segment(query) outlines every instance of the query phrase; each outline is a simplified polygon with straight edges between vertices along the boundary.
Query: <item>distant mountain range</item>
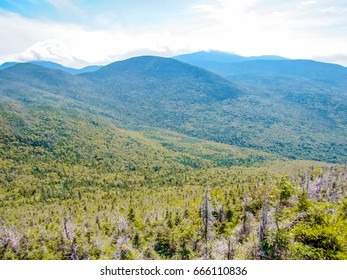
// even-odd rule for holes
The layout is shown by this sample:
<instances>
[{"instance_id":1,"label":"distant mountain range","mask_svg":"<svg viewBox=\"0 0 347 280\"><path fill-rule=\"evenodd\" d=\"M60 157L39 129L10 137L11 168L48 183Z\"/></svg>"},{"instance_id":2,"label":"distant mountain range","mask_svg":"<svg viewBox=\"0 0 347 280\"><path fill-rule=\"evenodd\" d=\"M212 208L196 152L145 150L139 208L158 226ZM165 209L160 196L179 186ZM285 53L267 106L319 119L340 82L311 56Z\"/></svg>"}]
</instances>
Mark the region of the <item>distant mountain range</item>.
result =
<instances>
[{"instance_id":1,"label":"distant mountain range","mask_svg":"<svg viewBox=\"0 0 347 280\"><path fill-rule=\"evenodd\" d=\"M213 62L218 63L233 63L246 61L259 60L287 60L289 59L279 56L268 55L258 56L253 56L247 57L234 54L217 51L202 51L198 52L180 55L172 57L183 62L200 66L202 67L205 63Z\"/></svg>"},{"instance_id":2,"label":"distant mountain range","mask_svg":"<svg viewBox=\"0 0 347 280\"><path fill-rule=\"evenodd\" d=\"M194 53L178 55L171 58L196 66L200 67L231 79L239 76L260 75L275 74L297 76L303 78L308 78L333 84L337 83L339 84L343 83L346 77L345 70L346 68L340 65L326 63L309 60L293 60L279 56L270 55L254 56L247 57L234 54L217 51L203 51ZM94 72L102 68L104 66L92 65L79 69L64 66L55 62L47 61L30 61L25 63L35 64L46 68L59 70L76 75L85 73ZM21 62L6 62L0 65L0 70L14 66Z\"/></svg>"},{"instance_id":3,"label":"distant mountain range","mask_svg":"<svg viewBox=\"0 0 347 280\"><path fill-rule=\"evenodd\" d=\"M46 67L54 65L46 62L44 66L29 64L17 64L0 71L0 92L2 97L26 104L55 104L72 109L77 108L109 119L119 127L141 131L149 127L167 129L190 136L240 147L256 149L284 157L296 159L306 159L341 163L347 161L347 106L345 84L346 67L309 61L291 60L275 57L278 60L264 60L264 56L258 60L228 63L219 68L206 70L174 59L150 56L143 56L113 63L92 72L75 75ZM219 67L221 62L213 62L211 57L210 62ZM206 59L206 53L201 54Z\"/></svg>"},{"instance_id":4,"label":"distant mountain range","mask_svg":"<svg viewBox=\"0 0 347 280\"><path fill-rule=\"evenodd\" d=\"M200 52L174 57L177 59L184 62L207 69L231 80L244 81L255 79L264 78L272 76L275 82L276 77L292 77L308 79L316 82L338 87L342 86L347 88L347 72L345 67L339 65L308 60L291 60L280 57L274 56L244 57L236 55L217 52Z\"/></svg>"},{"instance_id":5,"label":"distant mountain range","mask_svg":"<svg viewBox=\"0 0 347 280\"><path fill-rule=\"evenodd\" d=\"M29 61L31 62L26 62L28 63L38 65L46 68L59 70L72 74L78 74L90 72L95 71L101 68L103 66L97 66L93 65L89 66L79 69L72 68L63 66L63 65L49 61ZM0 65L0 70L8 68L18 64L17 62L5 62L4 64Z\"/></svg>"}]
</instances>

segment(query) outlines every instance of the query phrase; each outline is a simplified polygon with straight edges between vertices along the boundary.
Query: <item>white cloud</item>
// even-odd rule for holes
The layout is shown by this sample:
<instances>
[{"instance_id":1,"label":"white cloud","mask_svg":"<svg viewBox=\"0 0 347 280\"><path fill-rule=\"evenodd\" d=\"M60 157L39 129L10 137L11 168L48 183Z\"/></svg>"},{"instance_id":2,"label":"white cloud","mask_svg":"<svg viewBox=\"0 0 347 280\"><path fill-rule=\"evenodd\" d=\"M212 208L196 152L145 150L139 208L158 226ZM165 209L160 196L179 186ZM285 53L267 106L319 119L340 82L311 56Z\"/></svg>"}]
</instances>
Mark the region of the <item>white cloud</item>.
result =
<instances>
[{"instance_id":1,"label":"white cloud","mask_svg":"<svg viewBox=\"0 0 347 280\"><path fill-rule=\"evenodd\" d=\"M346 35L347 18L341 12L347 9L347 3L342 2L333 9L329 9L329 5L337 1L305 1L306 5L300 5L301 1L272 1L248 0L235 2L226 0L219 0L212 4L197 5L192 8L204 14L206 26L200 35L205 34L210 46L227 51L233 51L240 54L247 55L275 54L295 58L309 58L320 55L328 56L337 53L347 53L347 39ZM323 7L328 7L329 13L321 11Z\"/></svg>"},{"instance_id":2,"label":"white cloud","mask_svg":"<svg viewBox=\"0 0 347 280\"><path fill-rule=\"evenodd\" d=\"M303 1L299 4L304 5L310 5L315 4L318 2L315 0L310 0L306 1Z\"/></svg>"},{"instance_id":3,"label":"white cloud","mask_svg":"<svg viewBox=\"0 0 347 280\"><path fill-rule=\"evenodd\" d=\"M26 50L31 47L33 48L37 47L39 42L44 42L50 38L63 38L68 31L80 29L78 26L67 24L57 24L53 22L31 19L27 19L17 14L4 12L0 10L0 25L1 41L0 48L1 60L11 57Z\"/></svg>"},{"instance_id":4,"label":"white cloud","mask_svg":"<svg viewBox=\"0 0 347 280\"><path fill-rule=\"evenodd\" d=\"M14 55L15 60L23 61L42 60L49 60L62 61L62 62L67 60L72 61L77 60L70 53L64 43L56 39L50 39L36 43L24 51L18 54Z\"/></svg>"},{"instance_id":5,"label":"white cloud","mask_svg":"<svg viewBox=\"0 0 347 280\"><path fill-rule=\"evenodd\" d=\"M347 66L347 55L345 54L334 54L336 55L326 56L316 56L312 58L317 60L330 63L333 63L345 65Z\"/></svg>"},{"instance_id":6,"label":"white cloud","mask_svg":"<svg viewBox=\"0 0 347 280\"><path fill-rule=\"evenodd\" d=\"M91 64L105 64L120 59L125 58L130 54L141 54L150 53L160 55L174 55L178 51L182 51L182 47L187 45L183 42L176 39L170 32L160 28L153 30L147 30L143 28L126 28L114 25L108 29L91 29L73 24L56 23L42 20L36 20L28 19L12 13L2 13L0 16L0 30L3 39L3 43L0 47L0 61L19 61L42 60L49 60L61 63L67 66L81 67Z\"/></svg>"},{"instance_id":7,"label":"white cloud","mask_svg":"<svg viewBox=\"0 0 347 280\"><path fill-rule=\"evenodd\" d=\"M332 1L328 1L323 5L314 1L279 1L277 5L265 5L266 0L246 0L240 1L216 0L212 2L201 2L188 8L179 19L170 19L154 27L140 26L136 25L124 27L117 22L112 22L105 28L94 29L75 24L60 23L44 20L29 19L12 13L0 12L0 32L2 36L2 43L0 47L0 61L19 60L31 60L37 58L43 60L51 60L69 66L80 67L90 64L104 64L133 55L152 54L167 56L185 52L213 49L237 53L243 55L256 55L269 54L285 56L291 58L332 57L335 54L347 55L347 39L345 35L347 22L341 11L346 5L335 5L336 10L322 11L332 6ZM58 6L71 5L70 1L50 1ZM335 62L347 65L344 59L339 61L337 57Z\"/></svg>"}]
</instances>

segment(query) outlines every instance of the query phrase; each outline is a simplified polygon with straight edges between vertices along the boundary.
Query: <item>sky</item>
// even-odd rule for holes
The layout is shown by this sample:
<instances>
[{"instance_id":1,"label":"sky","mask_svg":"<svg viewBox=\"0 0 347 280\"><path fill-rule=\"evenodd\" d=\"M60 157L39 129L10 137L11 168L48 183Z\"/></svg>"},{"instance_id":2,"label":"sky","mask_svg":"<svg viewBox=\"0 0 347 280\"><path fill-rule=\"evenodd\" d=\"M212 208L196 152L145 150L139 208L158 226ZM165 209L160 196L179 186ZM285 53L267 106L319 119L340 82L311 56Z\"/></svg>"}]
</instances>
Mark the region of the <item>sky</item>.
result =
<instances>
[{"instance_id":1,"label":"sky","mask_svg":"<svg viewBox=\"0 0 347 280\"><path fill-rule=\"evenodd\" d=\"M8 61L50 60L67 66L79 68L89 65L103 65L119 60L140 55L151 55L170 56L198 51L218 50L246 56L265 55L277 55L295 59L313 59L347 66L347 0L189 0L106 0L102 1L82 0L0 0L0 63Z\"/></svg>"}]
</instances>

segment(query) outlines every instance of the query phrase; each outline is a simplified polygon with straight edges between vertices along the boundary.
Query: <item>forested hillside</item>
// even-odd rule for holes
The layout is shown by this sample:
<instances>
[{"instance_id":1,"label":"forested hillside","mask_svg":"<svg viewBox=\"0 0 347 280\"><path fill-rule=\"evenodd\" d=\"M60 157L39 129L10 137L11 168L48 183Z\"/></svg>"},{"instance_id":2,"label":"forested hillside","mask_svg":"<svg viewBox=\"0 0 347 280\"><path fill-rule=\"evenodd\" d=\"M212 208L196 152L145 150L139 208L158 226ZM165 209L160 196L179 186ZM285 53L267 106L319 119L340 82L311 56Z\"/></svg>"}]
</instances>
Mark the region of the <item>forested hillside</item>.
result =
<instances>
[{"instance_id":1,"label":"forested hillside","mask_svg":"<svg viewBox=\"0 0 347 280\"><path fill-rule=\"evenodd\" d=\"M171 59L155 57L140 57L111 64L91 73L76 75L31 64L17 64L0 71L0 259L347 259L347 224L346 115L346 104L340 88L325 87L303 78L304 83L297 85L292 78L278 81L278 92L274 91L276 82L271 78L272 83L267 87L264 82L230 81L206 70ZM289 88L282 87L286 80Z\"/></svg>"},{"instance_id":2,"label":"forested hillside","mask_svg":"<svg viewBox=\"0 0 347 280\"><path fill-rule=\"evenodd\" d=\"M153 57L140 57L110 64L97 71L76 76L63 72L28 64L16 65L0 72L2 94L21 95L28 99L28 92L34 95L52 93L52 98L65 97L71 98L91 110L108 118L118 126L127 129L142 130L148 126L168 129L194 137L241 147L256 149L265 151L289 158L325 161L333 163L344 163L346 159L346 122L347 108L345 92L327 85L303 78L275 76L264 79L261 75L247 81L247 74L241 80L236 78L231 82L205 70L172 59Z\"/></svg>"}]
</instances>

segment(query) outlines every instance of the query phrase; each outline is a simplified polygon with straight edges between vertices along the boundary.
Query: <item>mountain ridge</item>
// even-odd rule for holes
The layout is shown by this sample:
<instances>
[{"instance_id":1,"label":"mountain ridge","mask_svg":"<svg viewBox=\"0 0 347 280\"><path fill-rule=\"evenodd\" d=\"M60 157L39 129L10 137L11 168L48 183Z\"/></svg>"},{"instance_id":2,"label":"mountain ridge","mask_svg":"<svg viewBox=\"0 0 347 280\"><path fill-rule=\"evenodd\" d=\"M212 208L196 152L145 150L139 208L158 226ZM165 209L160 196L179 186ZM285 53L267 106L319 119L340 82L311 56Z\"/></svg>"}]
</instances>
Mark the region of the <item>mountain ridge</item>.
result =
<instances>
[{"instance_id":1,"label":"mountain ridge","mask_svg":"<svg viewBox=\"0 0 347 280\"><path fill-rule=\"evenodd\" d=\"M54 69L63 71L72 74L77 75L83 73L91 72L96 71L102 67L102 66L93 65L89 65L85 67L78 69L70 67L67 67L57 63L50 61L42 61L38 60L38 61L18 62L6 62L1 65L0 66L0 70L8 68L13 66L17 64L24 64L28 63L33 64L44 67L50 69Z\"/></svg>"},{"instance_id":2,"label":"mountain ridge","mask_svg":"<svg viewBox=\"0 0 347 280\"><path fill-rule=\"evenodd\" d=\"M57 97L72 98L87 108L107 117L123 128L142 129L147 126L168 129L191 136L241 147L262 150L286 157L334 162L344 162L346 158L346 144L344 140L347 133L345 123L346 117L346 103L341 92L326 86L313 86L314 80L309 83L304 80L293 79L294 84L299 81L297 88L281 83L282 89L265 88L262 84L242 83L237 79L230 81L209 71L169 58L150 56L143 56L109 64L95 72L74 75L38 66L18 65L0 71L1 86L2 92L8 96L18 95L18 98L27 99L29 94L38 95L53 94ZM38 89L44 91L39 94Z\"/></svg>"},{"instance_id":3,"label":"mountain ridge","mask_svg":"<svg viewBox=\"0 0 347 280\"><path fill-rule=\"evenodd\" d=\"M179 55L172 57L178 60L188 63L201 62L205 62L205 63L209 62L230 63L246 61L253 60L288 60L288 59L280 56L272 55L250 56L243 56L231 53L224 52L218 51L201 51L197 52Z\"/></svg>"},{"instance_id":4,"label":"mountain ridge","mask_svg":"<svg viewBox=\"0 0 347 280\"><path fill-rule=\"evenodd\" d=\"M198 66L222 76L231 80L235 77L250 75L271 75L269 74L296 76L296 77L313 79L313 80L333 86L342 86L347 87L347 68L342 65L306 59L270 59L266 56L256 57L242 57L234 61L230 61L226 60L222 61L212 53L205 52L202 58L199 53L185 54L181 59L179 55L176 59ZM229 54L223 54L227 58Z\"/></svg>"}]
</instances>

